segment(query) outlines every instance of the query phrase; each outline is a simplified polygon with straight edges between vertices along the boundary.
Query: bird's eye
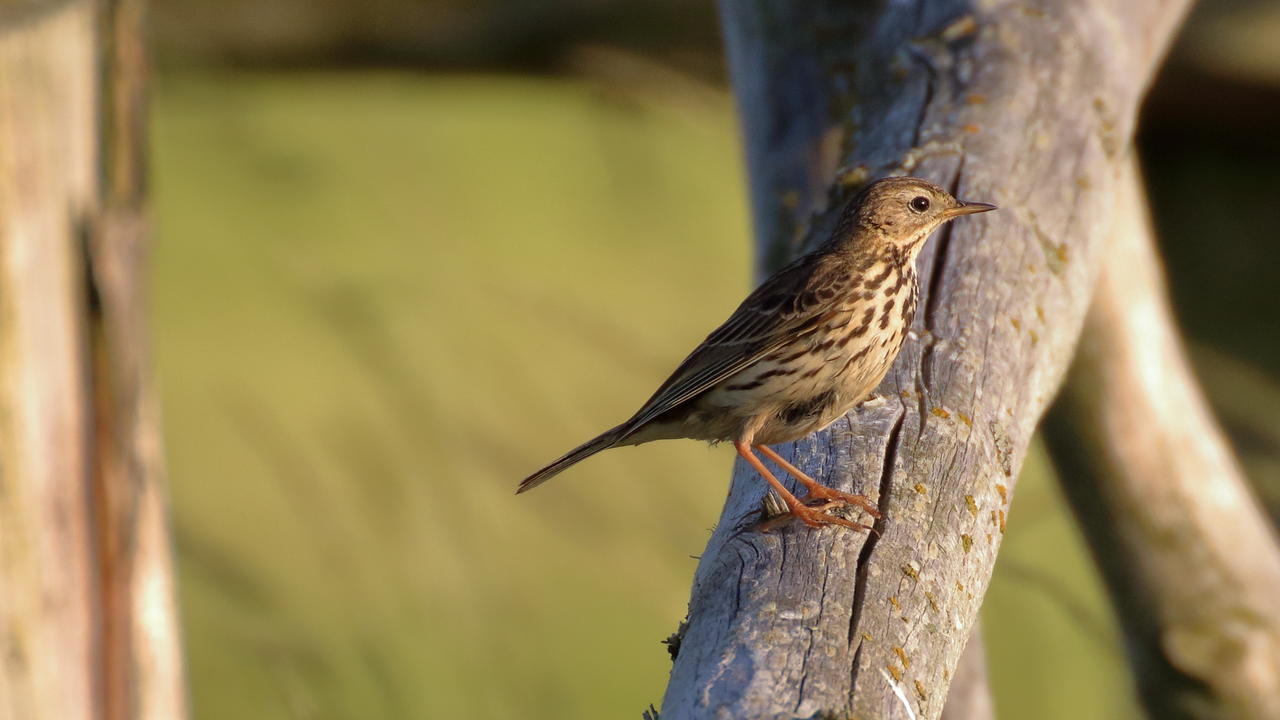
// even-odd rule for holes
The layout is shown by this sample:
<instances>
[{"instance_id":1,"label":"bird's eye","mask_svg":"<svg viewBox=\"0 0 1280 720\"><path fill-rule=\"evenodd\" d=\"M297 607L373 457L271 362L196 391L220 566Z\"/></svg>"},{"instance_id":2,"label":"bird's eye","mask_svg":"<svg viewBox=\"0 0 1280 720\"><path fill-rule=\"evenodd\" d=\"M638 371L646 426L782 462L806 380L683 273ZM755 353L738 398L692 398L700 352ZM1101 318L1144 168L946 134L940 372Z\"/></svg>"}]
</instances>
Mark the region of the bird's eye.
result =
<instances>
[{"instance_id":1,"label":"bird's eye","mask_svg":"<svg viewBox=\"0 0 1280 720\"><path fill-rule=\"evenodd\" d=\"M928 198L924 196L917 196L910 201L909 205L912 210L922 213L929 209L930 205L930 202Z\"/></svg>"}]
</instances>

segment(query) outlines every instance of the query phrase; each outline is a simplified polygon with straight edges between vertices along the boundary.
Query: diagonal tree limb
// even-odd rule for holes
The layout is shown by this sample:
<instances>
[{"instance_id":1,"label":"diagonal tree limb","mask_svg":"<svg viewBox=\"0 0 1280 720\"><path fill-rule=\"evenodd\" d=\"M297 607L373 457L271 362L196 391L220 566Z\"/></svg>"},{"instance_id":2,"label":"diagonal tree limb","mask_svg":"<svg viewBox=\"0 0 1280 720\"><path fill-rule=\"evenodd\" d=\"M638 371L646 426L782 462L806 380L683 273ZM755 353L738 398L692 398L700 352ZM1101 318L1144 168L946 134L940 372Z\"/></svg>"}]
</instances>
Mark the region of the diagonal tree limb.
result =
<instances>
[{"instance_id":1,"label":"diagonal tree limb","mask_svg":"<svg viewBox=\"0 0 1280 720\"><path fill-rule=\"evenodd\" d=\"M1120 189L1115 227L1078 355L1063 394L1048 417L1046 433L1066 494L1083 527L1120 617L1140 693L1153 718L1280 718L1280 546L1197 385L1170 310L1139 176L1131 164Z\"/></svg>"},{"instance_id":2,"label":"diagonal tree limb","mask_svg":"<svg viewBox=\"0 0 1280 720\"><path fill-rule=\"evenodd\" d=\"M993 2L895 2L724 0L721 5L731 72L743 120L759 254L771 266L828 229L844 199L866 180L892 172L909 172L943 182L963 198L997 202L1004 210L954 227L933 240L921 265L925 296L911 339L880 390L888 399L868 404L828 430L782 451L809 473L830 485L876 497L885 515L873 535L792 527L767 535L752 531L764 484L739 465L720 522L700 562L691 596L689 622L664 700L663 718L937 718L992 570L1010 493L1033 429L1067 367L1097 274L1116 177L1131 138L1136 108L1187 3L1181 0Z\"/></svg>"}]
</instances>

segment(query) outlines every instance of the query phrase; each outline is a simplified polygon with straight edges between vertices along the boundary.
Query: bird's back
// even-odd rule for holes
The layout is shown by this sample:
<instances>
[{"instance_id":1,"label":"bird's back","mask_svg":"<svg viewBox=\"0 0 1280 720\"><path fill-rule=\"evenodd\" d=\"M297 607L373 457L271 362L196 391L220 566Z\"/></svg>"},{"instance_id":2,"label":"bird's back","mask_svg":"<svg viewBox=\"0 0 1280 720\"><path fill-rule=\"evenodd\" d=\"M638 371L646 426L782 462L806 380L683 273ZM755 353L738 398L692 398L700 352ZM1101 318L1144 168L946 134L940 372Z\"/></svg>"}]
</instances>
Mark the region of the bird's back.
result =
<instances>
[{"instance_id":1,"label":"bird's back","mask_svg":"<svg viewBox=\"0 0 1280 720\"><path fill-rule=\"evenodd\" d=\"M736 440L746 431L762 444L792 441L828 425L868 396L881 381L898 353L917 304L914 265L888 260L867 264L839 258L821 259L836 266L821 270L843 280L816 284L821 289L833 288L832 294L816 296L816 309L802 332L791 332L785 340L738 371L720 381L678 409L669 412L638 433L635 442L668 437L686 437L714 441ZM803 288L800 293L814 293L812 286Z\"/></svg>"}]
</instances>

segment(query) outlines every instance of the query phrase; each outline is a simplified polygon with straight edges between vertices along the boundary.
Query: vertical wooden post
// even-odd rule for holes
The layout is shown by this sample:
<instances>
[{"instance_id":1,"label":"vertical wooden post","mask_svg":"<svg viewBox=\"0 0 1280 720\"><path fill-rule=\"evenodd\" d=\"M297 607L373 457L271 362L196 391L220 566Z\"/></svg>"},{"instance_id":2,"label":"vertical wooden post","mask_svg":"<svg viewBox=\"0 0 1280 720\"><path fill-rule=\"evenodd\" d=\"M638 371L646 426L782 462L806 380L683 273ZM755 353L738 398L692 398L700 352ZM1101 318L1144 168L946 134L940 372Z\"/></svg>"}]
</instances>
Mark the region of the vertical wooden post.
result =
<instances>
[{"instance_id":1,"label":"vertical wooden post","mask_svg":"<svg viewBox=\"0 0 1280 720\"><path fill-rule=\"evenodd\" d=\"M98 612L92 522L88 500L91 474L91 425L84 311L86 300L82 244L96 209L98 190L97 79L94 5L78 1L20 12L10 9L0 21L0 583L0 718L17 720L95 718L101 692Z\"/></svg>"},{"instance_id":2,"label":"vertical wooden post","mask_svg":"<svg viewBox=\"0 0 1280 720\"><path fill-rule=\"evenodd\" d=\"M0 720L183 718L185 709L154 398L149 394L141 275L145 228L145 102L140 0L54 0L0 7Z\"/></svg>"}]
</instances>

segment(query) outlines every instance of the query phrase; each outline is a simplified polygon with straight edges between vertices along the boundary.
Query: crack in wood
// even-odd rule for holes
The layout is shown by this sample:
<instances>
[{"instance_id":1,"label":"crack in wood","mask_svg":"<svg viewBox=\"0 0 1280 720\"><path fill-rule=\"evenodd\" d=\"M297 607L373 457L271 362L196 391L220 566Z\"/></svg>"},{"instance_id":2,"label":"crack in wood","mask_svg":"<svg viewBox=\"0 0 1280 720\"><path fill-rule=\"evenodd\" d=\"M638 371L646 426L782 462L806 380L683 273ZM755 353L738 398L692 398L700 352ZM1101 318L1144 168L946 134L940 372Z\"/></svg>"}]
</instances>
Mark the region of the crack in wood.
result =
<instances>
[{"instance_id":1,"label":"crack in wood","mask_svg":"<svg viewBox=\"0 0 1280 720\"><path fill-rule=\"evenodd\" d=\"M801 662L801 678L797 690L794 712L799 713L800 708L804 701L805 693L805 686L810 674L808 671L809 661L815 645L815 628L808 628L809 643L805 650L804 656ZM829 568L823 575L823 582L818 594L819 600L818 615L820 619L825 609L825 602L827 595L827 587L830 574Z\"/></svg>"},{"instance_id":2,"label":"crack in wood","mask_svg":"<svg viewBox=\"0 0 1280 720\"><path fill-rule=\"evenodd\" d=\"M887 523L892 477L903 425L906 417L906 410L904 405L895 418L887 438L879 487L878 505L881 515L874 523L866 541L860 551L857 563L848 638L850 644L856 640L858 644L852 669L849 690L851 703L856 690L860 664L857 659L862 651L861 638L857 635L862 614L869 576L870 559Z\"/></svg>"}]
</instances>

